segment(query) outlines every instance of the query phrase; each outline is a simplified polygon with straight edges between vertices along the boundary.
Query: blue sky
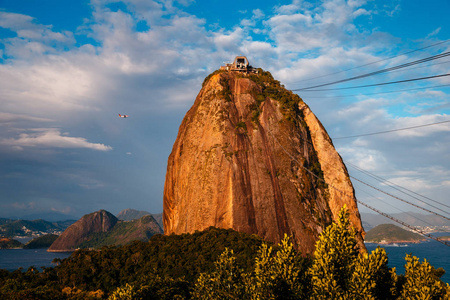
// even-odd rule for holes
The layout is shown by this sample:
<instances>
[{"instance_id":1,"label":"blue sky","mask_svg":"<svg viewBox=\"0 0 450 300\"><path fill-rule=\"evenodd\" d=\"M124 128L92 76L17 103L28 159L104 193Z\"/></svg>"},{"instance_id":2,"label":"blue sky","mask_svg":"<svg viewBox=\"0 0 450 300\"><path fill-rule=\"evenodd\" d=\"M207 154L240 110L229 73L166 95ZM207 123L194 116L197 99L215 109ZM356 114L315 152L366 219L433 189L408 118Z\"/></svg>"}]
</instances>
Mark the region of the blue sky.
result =
<instances>
[{"instance_id":1,"label":"blue sky","mask_svg":"<svg viewBox=\"0 0 450 300\"><path fill-rule=\"evenodd\" d=\"M16 217L56 212L78 217L103 208L115 214L126 207L157 213L162 212L162 197L167 160L183 117L194 101L204 77L238 55L246 55L252 65L269 71L289 89L297 89L352 77L450 51L449 1L367 1L363 0L291 1L166 1L136 0L122 1L0 0L0 217ZM357 89L297 92L319 118L332 138L396 129L450 120L449 76L408 83ZM349 165L356 166L449 206L450 182L450 124L442 124L386 134L334 140L335 146L346 162L352 176L392 193L385 184L379 184ZM449 73L450 58L443 58L401 70L327 87L338 88L403 80ZM392 213L414 209L354 181L358 198L379 209ZM118 113L131 115L126 119L119 118ZM411 202L422 204L419 200L409 198Z\"/></svg>"}]
</instances>

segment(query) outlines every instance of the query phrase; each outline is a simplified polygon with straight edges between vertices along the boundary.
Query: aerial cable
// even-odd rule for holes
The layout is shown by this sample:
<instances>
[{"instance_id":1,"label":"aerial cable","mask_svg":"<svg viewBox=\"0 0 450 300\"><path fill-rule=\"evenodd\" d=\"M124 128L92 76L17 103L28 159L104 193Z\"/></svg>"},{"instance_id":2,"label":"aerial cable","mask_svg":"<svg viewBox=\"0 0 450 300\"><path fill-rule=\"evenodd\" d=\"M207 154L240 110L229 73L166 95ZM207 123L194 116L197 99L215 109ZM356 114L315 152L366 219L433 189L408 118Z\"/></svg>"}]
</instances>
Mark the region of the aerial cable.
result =
<instances>
[{"instance_id":1,"label":"aerial cable","mask_svg":"<svg viewBox=\"0 0 450 300\"><path fill-rule=\"evenodd\" d=\"M393 91L376 92L372 93L364 93L363 96L367 96L374 95L383 94L396 93L401 92L418 90L429 89L444 87L446 87L450 86L450 84L444 84L442 85L438 85L426 87L413 88L397 90ZM340 98L353 97L360 96L363 94L352 94L348 95L335 95L315 96L308 96L308 99L321 98Z\"/></svg>"},{"instance_id":2,"label":"aerial cable","mask_svg":"<svg viewBox=\"0 0 450 300\"><path fill-rule=\"evenodd\" d=\"M386 192L363 181L358 179L353 176L349 175L349 177L361 183L374 189L391 197L396 199L413 206L420 209L428 212L435 215L450 221L450 218L447 217L430 210L427 209L400 198L396 196Z\"/></svg>"},{"instance_id":3,"label":"aerial cable","mask_svg":"<svg viewBox=\"0 0 450 300\"><path fill-rule=\"evenodd\" d=\"M404 222L385 213L363 202L359 200L357 200L358 203L382 215L406 227L422 235L432 239L441 243L447 246L450 246L450 243L438 238L431 235Z\"/></svg>"},{"instance_id":4,"label":"aerial cable","mask_svg":"<svg viewBox=\"0 0 450 300\"><path fill-rule=\"evenodd\" d=\"M450 208L450 206L427 197L417 193L404 187L403 187L383 178L363 169L347 161L346 160L346 165L348 165L369 176L377 180L382 183L386 184L394 189L403 193L415 199L425 203L447 214L449 214L449 212L445 211L430 204L423 200L413 196L400 189L402 189L407 191L418 196L426 199L448 208Z\"/></svg>"},{"instance_id":5,"label":"aerial cable","mask_svg":"<svg viewBox=\"0 0 450 300\"><path fill-rule=\"evenodd\" d=\"M306 79L298 81L290 82L293 83L297 83L325 77L345 72L355 69L378 63L384 61L388 60L404 55L419 51L439 45L446 43L450 41L450 39L443 41L427 46L417 49L406 52L393 56L383 59L357 66L348 69L335 72Z\"/></svg>"},{"instance_id":6,"label":"aerial cable","mask_svg":"<svg viewBox=\"0 0 450 300\"><path fill-rule=\"evenodd\" d=\"M447 60L447 61L437 63L433 63L423 66L418 66L413 68L403 69L394 70L389 73L391 73L408 71L414 70L426 68L429 68L433 66L445 64L449 64L450 62L450 61Z\"/></svg>"},{"instance_id":7,"label":"aerial cable","mask_svg":"<svg viewBox=\"0 0 450 300\"><path fill-rule=\"evenodd\" d=\"M347 87L337 88L317 89L310 89L306 90L300 89L294 89L290 91L297 91L301 90L304 92L309 92L326 91L341 90L352 89L370 87L387 85L394 84L409 82L415 81L432 79L437 78L443 77L450 76L450 73L445 73L447 74L442 74L424 77L418 78L409 79L382 83L365 85Z\"/></svg>"},{"instance_id":8,"label":"aerial cable","mask_svg":"<svg viewBox=\"0 0 450 300\"><path fill-rule=\"evenodd\" d=\"M362 192L378 201L382 202L387 205L396 209L402 213L403 213L426 224L430 225L428 226L433 226L433 225L426 221L421 219L416 216L412 215L409 213L400 209L385 201L379 198L374 196L361 188L362 187L356 187L355 185L355 191L356 189L361 192Z\"/></svg>"},{"instance_id":9,"label":"aerial cable","mask_svg":"<svg viewBox=\"0 0 450 300\"><path fill-rule=\"evenodd\" d=\"M327 86L359 79L385 73L404 68L414 65L438 59L445 57L450 56L450 51L422 59L403 64L388 68L352 77L327 83L312 86L303 88L295 89L292 90L294 91L298 91L314 89L315 88Z\"/></svg>"},{"instance_id":10,"label":"aerial cable","mask_svg":"<svg viewBox=\"0 0 450 300\"><path fill-rule=\"evenodd\" d=\"M433 123L420 125L403 128L389 130L377 132L362 134L350 136L347 136L332 138L332 140L344 139L360 137L364 136L368 136L381 134L390 133L394 132L407 130L419 128L436 125L450 122L450 120L446 120L446 121L437 122Z\"/></svg>"},{"instance_id":11,"label":"aerial cable","mask_svg":"<svg viewBox=\"0 0 450 300\"><path fill-rule=\"evenodd\" d=\"M370 172L364 170L348 162L345 163L347 164L361 172L379 181L380 182L385 184L397 191L417 200L426 204L446 214L450 214L448 212L425 201L407 193L407 192L401 190L400 188L404 189L408 191L410 191L409 190L399 186L401 188L396 187L396 184L370 173ZM443 204L436 201L434 201L442 205L446 206L448 206Z\"/></svg>"}]
</instances>

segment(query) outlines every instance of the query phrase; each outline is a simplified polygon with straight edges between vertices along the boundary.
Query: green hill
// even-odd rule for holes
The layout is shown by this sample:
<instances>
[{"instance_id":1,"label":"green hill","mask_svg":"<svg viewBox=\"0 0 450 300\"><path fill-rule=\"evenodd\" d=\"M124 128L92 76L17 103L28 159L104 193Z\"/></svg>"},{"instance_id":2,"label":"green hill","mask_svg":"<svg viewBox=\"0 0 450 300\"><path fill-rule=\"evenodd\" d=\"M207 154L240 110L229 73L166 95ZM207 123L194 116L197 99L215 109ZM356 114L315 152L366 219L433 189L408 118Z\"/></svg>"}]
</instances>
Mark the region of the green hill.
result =
<instances>
[{"instance_id":1,"label":"green hill","mask_svg":"<svg viewBox=\"0 0 450 300\"><path fill-rule=\"evenodd\" d=\"M10 238L0 237L0 249L4 249L21 248L23 245L18 241Z\"/></svg>"},{"instance_id":2,"label":"green hill","mask_svg":"<svg viewBox=\"0 0 450 300\"><path fill-rule=\"evenodd\" d=\"M372 229L366 233L365 240L366 242L383 243L408 242L414 242L412 243L423 241L427 239L416 233L411 232L403 229L395 225L391 224L381 224Z\"/></svg>"},{"instance_id":3,"label":"green hill","mask_svg":"<svg viewBox=\"0 0 450 300\"><path fill-rule=\"evenodd\" d=\"M58 235L53 234L50 234L35 238L30 241L23 246L24 249L31 249L48 248L58 237Z\"/></svg>"}]
</instances>

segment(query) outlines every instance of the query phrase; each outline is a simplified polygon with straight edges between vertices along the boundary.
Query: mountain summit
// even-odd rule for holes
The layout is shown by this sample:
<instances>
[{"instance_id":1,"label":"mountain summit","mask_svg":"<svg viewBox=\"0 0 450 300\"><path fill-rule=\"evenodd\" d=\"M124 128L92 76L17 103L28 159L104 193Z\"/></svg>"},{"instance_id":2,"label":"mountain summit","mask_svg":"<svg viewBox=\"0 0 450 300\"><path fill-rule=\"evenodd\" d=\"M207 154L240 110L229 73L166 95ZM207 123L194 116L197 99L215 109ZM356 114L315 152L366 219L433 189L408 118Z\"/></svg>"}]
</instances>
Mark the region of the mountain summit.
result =
<instances>
[{"instance_id":1,"label":"mountain summit","mask_svg":"<svg viewBox=\"0 0 450 300\"><path fill-rule=\"evenodd\" d=\"M292 235L295 245L305 253L312 253L318 236L326 226L336 219L342 206L346 205L353 225L358 233L359 244L363 247L362 237L364 233L354 195L354 191L345 166L321 123L299 96L287 90L267 72L259 69L252 72L240 72L229 70L218 70L207 77L192 107L187 113L182 122L168 162L164 192L164 205L163 220L166 234L192 232L205 229L211 226L234 229L238 231L257 234L265 239L276 243L280 241L284 234Z\"/></svg>"}]
</instances>

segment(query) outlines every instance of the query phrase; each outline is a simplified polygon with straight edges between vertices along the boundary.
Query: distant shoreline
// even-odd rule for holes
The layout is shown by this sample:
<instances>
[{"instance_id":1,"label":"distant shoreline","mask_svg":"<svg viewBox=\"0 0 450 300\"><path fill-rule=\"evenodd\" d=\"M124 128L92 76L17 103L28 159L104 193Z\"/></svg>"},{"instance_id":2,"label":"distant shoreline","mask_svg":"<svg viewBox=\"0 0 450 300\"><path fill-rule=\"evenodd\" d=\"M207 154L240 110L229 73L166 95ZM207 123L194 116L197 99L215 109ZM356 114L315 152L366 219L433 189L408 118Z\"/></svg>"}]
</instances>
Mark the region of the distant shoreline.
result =
<instances>
[{"instance_id":1,"label":"distant shoreline","mask_svg":"<svg viewBox=\"0 0 450 300\"><path fill-rule=\"evenodd\" d=\"M425 240L412 240L414 241L408 240L410 241L406 240L386 241L364 241L364 243L371 244L385 245L400 244L417 244L427 242L427 239L423 239Z\"/></svg>"}]
</instances>

